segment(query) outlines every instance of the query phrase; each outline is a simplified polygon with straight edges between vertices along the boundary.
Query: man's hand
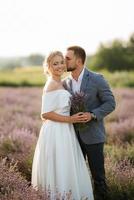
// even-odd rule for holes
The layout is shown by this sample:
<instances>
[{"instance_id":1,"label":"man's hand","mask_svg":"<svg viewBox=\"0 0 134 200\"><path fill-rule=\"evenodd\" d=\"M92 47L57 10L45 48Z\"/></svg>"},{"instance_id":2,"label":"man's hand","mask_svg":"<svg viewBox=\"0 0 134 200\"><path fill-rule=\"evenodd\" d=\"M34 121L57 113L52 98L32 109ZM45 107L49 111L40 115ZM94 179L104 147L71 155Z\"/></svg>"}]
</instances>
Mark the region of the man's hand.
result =
<instances>
[{"instance_id":1,"label":"man's hand","mask_svg":"<svg viewBox=\"0 0 134 200\"><path fill-rule=\"evenodd\" d=\"M88 122L92 120L92 117L90 112L85 112L83 113L84 123Z\"/></svg>"},{"instance_id":2,"label":"man's hand","mask_svg":"<svg viewBox=\"0 0 134 200\"><path fill-rule=\"evenodd\" d=\"M85 116L83 116L83 112L79 112L79 113L74 114L71 116L70 117L70 123L85 123Z\"/></svg>"},{"instance_id":3,"label":"man's hand","mask_svg":"<svg viewBox=\"0 0 134 200\"><path fill-rule=\"evenodd\" d=\"M80 113L78 113L71 116L71 117L75 118L72 120L72 123L84 123L88 122L92 120L92 117L90 112L83 112L85 113L82 112Z\"/></svg>"}]
</instances>

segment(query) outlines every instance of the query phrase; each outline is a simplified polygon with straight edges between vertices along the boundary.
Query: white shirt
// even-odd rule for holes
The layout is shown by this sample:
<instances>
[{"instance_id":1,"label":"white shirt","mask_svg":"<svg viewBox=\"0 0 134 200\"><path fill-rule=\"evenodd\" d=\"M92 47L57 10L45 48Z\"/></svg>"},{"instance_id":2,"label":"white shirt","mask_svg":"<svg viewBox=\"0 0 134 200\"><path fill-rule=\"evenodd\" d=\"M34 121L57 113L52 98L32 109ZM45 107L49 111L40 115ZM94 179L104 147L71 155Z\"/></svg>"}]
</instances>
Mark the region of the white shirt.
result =
<instances>
[{"instance_id":1,"label":"white shirt","mask_svg":"<svg viewBox=\"0 0 134 200\"><path fill-rule=\"evenodd\" d=\"M76 92L80 92L81 83L83 78L85 67L84 67L78 78L78 81L75 80L72 76L71 74L72 85L72 89L74 93Z\"/></svg>"}]
</instances>

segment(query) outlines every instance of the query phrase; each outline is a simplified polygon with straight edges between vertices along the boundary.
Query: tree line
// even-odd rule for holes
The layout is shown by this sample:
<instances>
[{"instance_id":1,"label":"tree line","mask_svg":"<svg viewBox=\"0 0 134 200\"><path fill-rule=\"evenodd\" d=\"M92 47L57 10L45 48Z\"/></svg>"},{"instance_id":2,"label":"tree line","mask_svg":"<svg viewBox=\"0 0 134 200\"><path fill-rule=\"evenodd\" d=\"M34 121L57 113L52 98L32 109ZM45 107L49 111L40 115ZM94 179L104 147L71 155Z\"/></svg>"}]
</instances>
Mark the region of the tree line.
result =
<instances>
[{"instance_id":1,"label":"tree line","mask_svg":"<svg viewBox=\"0 0 134 200\"><path fill-rule=\"evenodd\" d=\"M86 63L89 68L93 70L99 70L106 69L109 71L117 71L128 70L126 71L134 70L134 32L127 41L123 41L119 39L116 39L110 42L103 44L102 42L94 55L89 55L88 54ZM0 58L0 69L12 69L17 67L32 66L41 66L43 62L45 56L40 54L30 54L32 55L26 57L6 58Z\"/></svg>"},{"instance_id":2,"label":"tree line","mask_svg":"<svg viewBox=\"0 0 134 200\"><path fill-rule=\"evenodd\" d=\"M97 70L106 69L109 71L115 71L128 70L126 71L134 70L134 32L127 41L124 41L117 39L105 44L100 44L100 45L97 51L94 55L90 56L87 57L87 64L89 68Z\"/></svg>"},{"instance_id":3,"label":"tree line","mask_svg":"<svg viewBox=\"0 0 134 200\"><path fill-rule=\"evenodd\" d=\"M40 54L32 54L29 56L25 57L21 57L5 58L0 58L0 69L13 69L17 67L33 66L38 66L42 65L44 58L44 56Z\"/></svg>"}]
</instances>

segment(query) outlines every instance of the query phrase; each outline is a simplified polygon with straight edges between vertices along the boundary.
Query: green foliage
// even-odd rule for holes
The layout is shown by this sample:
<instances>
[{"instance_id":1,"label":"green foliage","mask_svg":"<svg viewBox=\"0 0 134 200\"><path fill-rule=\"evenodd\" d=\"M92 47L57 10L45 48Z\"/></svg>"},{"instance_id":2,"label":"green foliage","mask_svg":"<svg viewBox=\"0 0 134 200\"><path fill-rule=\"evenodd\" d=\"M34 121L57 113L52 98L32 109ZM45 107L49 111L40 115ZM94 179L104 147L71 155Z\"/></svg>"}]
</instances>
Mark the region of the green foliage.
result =
<instances>
[{"instance_id":1,"label":"green foliage","mask_svg":"<svg viewBox=\"0 0 134 200\"><path fill-rule=\"evenodd\" d=\"M110 163L109 164L106 169L107 183L108 181L109 191L108 200L133 200L134 194L134 174L133 165L127 159L118 162L114 164Z\"/></svg>"},{"instance_id":2,"label":"green foliage","mask_svg":"<svg viewBox=\"0 0 134 200\"><path fill-rule=\"evenodd\" d=\"M106 70L100 70L102 71L97 71L104 75L105 78L109 83L112 87L119 87L117 88L126 87L134 87L134 71L120 71L110 72Z\"/></svg>"},{"instance_id":3,"label":"green foliage","mask_svg":"<svg viewBox=\"0 0 134 200\"><path fill-rule=\"evenodd\" d=\"M98 70L105 69L109 70L110 71L115 71L130 70L134 70L134 35L133 33L129 40L127 42L119 40L115 40L110 43L105 44L101 44L96 54L91 57L90 58L90 63L88 58L88 66L92 69Z\"/></svg>"},{"instance_id":4,"label":"green foliage","mask_svg":"<svg viewBox=\"0 0 134 200\"><path fill-rule=\"evenodd\" d=\"M34 149L32 148L28 155L23 156L20 160L18 158L18 162L17 164L18 170L25 179L30 182L31 180L32 166L33 159L35 147L34 145Z\"/></svg>"},{"instance_id":5,"label":"green foliage","mask_svg":"<svg viewBox=\"0 0 134 200\"><path fill-rule=\"evenodd\" d=\"M127 159L131 162L130 163L134 165L134 146L130 144L124 145L125 146L121 145L120 146L118 145L114 145L109 144L105 145L105 156L110 158L112 161L112 163L119 163L117 162L121 161L125 159Z\"/></svg>"},{"instance_id":6,"label":"green foliage","mask_svg":"<svg viewBox=\"0 0 134 200\"><path fill-rule=\"evenodd\" d=\"M36 86L43 86L46 80L46 78L44 74L43 73L43 68L41 67L26 67L22 68L16 68L13 70L5 70L0 71L0 85L3 86L11 86L15 87L24 86L31 86L29 87Z\"/></svg>"},{"instance_id":7,"label":"green foliage","mask_svg":"<svg viewBox=\"0 0 134 200\"><path fill-rule=\"evenodd\" d=\"M44 74L42 66L30 66L32 67L28 67L16 68L12 70L0 70L0 86L20 87L32 87L36 86L40 87L44 86L45 83L47 78ZM65 75L66 77L66 74Z\"/></svg>"},{"instance_id":8,"label":"green foliage","mask_svg":"<svg viewBox=\"0 0 134 200\"><path fill-rule=\"evenodd\" d=\"M0 71L0 86L7 86L18 87L23 86L23 87L27 86L31 87L38 86L42 86L44 85L46 81L46 77L43 73L43 68L41 67L26 67L22 68L17 68L13 70L5 70ZM106 79L110 84L113 87L134 87L134 71L129 71L131 72L125 71L117 71L110 73L109 71L105 70L98 71L103 74ZM66 77L66 74L65 75Z\"/></svg>"},{"instance_id":9,"label":"green foliage","mask_svg":"<svg viewBox=\"0 0 134 200\"><path fill-rule=\"evenodd\" d=\"M16 148L13 142L10 138L6 138L3 142L4 143L0 144L0 156L3 156L8 155L6 154L13 152L11 153L16 152L17 149Z\"/></svg>"}]
</instances>

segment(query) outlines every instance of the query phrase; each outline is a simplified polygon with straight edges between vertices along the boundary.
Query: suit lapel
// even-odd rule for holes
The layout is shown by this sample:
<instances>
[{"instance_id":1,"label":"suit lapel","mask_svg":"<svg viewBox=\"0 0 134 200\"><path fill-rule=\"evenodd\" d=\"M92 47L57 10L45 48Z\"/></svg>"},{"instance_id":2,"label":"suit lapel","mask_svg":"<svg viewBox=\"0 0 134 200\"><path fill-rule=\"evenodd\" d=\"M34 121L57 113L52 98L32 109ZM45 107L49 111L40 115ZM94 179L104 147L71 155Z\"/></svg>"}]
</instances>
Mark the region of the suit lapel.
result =
<instances>
[{"instance_id":1,"label":"suit lapel","mask_svg":"<svg viewBox=\"0 0 134 200\"><path fill-rule=\"evenodd\" d=\"M83 76L81 85L80 90L80 91L84 92L88 86L89 80L89 70L88 72L87 68L85 68Z\"/></svg>"},{"instance_id":2,"label":"suit lapel","mask_svg":"<svg viewBox=\"0 0 134 200\"><path fill-rule=\"evenodd\" d=\"M88 86L90 81L89 77L90 75L90 71L86 68L85 68L82 80L81 84L80 91L84 92ZM69 76L66 81L66 86L68 91L72 94L73 94L72 84L72 80Z\"/></svg>"},{"instance_id":3,"label":"suit lapel","mask_svg":"<svg viewBox=\"0 0 134 200\"><path fill-rule=\"evenodd\" d=\"M70 77L68 77L66 81L66 89L72 94L73 94L72 85L72 81Z\"/></svg>"},{"instance_id":4,"label":"suit lapel","mask_svg":"<svg viewBox=\"0 0 134 200\"><path fill-rule=\"evenodd\" d=\"M70 77L69 82L70 93L73 94L72 83L72 79Z\"/></svg>"}]
</instances>

